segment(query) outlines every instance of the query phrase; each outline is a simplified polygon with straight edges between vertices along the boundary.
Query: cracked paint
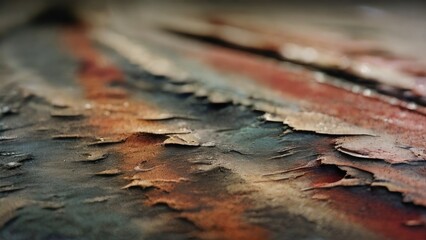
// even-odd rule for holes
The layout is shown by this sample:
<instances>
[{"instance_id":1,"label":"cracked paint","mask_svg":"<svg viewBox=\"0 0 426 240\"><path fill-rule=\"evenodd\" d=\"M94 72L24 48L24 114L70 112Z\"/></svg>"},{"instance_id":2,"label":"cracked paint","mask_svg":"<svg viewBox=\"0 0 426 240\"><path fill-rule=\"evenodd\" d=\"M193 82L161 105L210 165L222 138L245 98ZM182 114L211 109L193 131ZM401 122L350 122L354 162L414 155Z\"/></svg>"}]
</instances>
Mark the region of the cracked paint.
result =
<instances>
[{"instance_id":1,"label":"cracked paint","mask_svg":"<svg viewBox=\"0 0 426 240\"><path fill-rule=\"evenodd\" d=\"M255 29L232 20L196 18L193 24L184 25L172 14L164 19L154 18L144 23L142 34L131 26L146 9L135 8L111 18L92 19L93 8L82 5L86 12L72 16L69 9L56 9L71 21L45 20L46 13L4 35L0 42L0 74L6 81L0 83L0 134L0 238L76 238L89 237L107 239L240 239L289 239L312 238L337 239L424 239L425 195L424 116L421 85L422 67L415 62L396 55L389 59L371 42L342 42L340 38L311 40L288 31L290 42L281 42L283 29ZM180 32L218 38L233 43L232 47L189 37L172 35L160 27L171 19ZM361 76L377 82L373 87L349 81L343 76L329 74L323 67ZM279 51L284 59L274 58L248 51L247 47ZM340 57L353 60L346 69L335 63ZM314 49L318 57L308 60L305 55ZM356 66L360 64L369 64L369 74ZM401 89L410 91L408 98L398 95ZM397 88L398 94L385 89L379 90L385 86ZM410 80L394 79L402 73ZM355 85L364 91L353 91ZM336 52L328 54L333 45ZM52 227L40 227L43 222Z\"/></svg>"}]
</instances>

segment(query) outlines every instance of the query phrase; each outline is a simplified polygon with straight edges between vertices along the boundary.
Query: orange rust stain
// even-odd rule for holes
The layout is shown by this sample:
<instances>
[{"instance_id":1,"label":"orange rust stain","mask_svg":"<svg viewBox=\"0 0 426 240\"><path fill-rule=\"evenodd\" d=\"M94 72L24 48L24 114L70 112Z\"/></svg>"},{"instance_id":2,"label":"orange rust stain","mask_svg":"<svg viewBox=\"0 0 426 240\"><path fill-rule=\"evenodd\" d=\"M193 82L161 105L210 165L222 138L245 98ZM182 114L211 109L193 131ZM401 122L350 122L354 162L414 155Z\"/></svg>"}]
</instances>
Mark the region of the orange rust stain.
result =
<instances>
[{"instance_id":1,"label":"orange rust stain","mask_svg":"<svg viewBox=\"0 0 426 240\"><path fill-rule=\"evenodd\" d=\"M241 203L240 199L236 198L226 198L222 199L212 198L206 198L208 199L203 199L206 203L208 207L197 213L188 212L181 214L185 217L196 223L199 228L206 229L211 229L210 231L202 232L198 234L200 238L209 239L254 239L252 240L261 239L267 239L267 234L265 230L257 226L252 226L244 223L241 218L245 211L250 206Z\"/></svg>"},{"instance_id":2,"label":"orange rust stain","mask_svg":"<svg viewBox=\"0 0 426 240\"><path fill-rule=\"evenodd\" d=\"M266 231L260 227L246 222L243 216L246 210L250 207L250 203L244 204L238 195L234 195L228 194L225 189L220 195L210 195L208 185L200 185L192 178L191 171L191 167L188 163L176 162L173 160L144 155L145 161L141 161L140 151L143 151L137 141L126 141L125 145L125 149L122 153L132 166L139 165L144 171L138 172L132 175L131 179L140 179L152 181L157 189L146 193L148 199L145 204L152 205L162 203L166 204L173 209L180 211L178 214L180 218L184 218L190 221L202 230L195 233L196 236L205 239L266 239L267 235Z\"/></svg>"},{"instance_id":3,"label":"orange rust stain","mask_svg":"<svg viewBox=\"0 0 426 240\"><path fill-rule=\"evenodd\" d=\"M153 205L158 204L165 204L176 210L181 211L180 216L194 223L199 228L206 231L197 232L195 236L205 239L251 239L255 240L268 238L268 234L266 230L258 226L245 223L242 217L247 209L250 207L250 203L245 202L243 196L235 195L210 193L205 187L201 188L190 182L182 184L178 187L180 191L174 191L167 195L156 193L150 195L149 203Z\"/></svg>"},{"instance_id":4,"label":"orange rust stain","mask_svg":"<svg viewBox=\"0 0 426 240\"><path fill-rule=\"evenodd\" d=\"M154 181L161 175L165 181L158 183L158 187L162 191L152 191L147 194L148 198L147 204L151 205L164 204L178 211L180 217L188 220L197 226L201 231L196 232L195 236L204 239L267 239L268 234L266 230L258 226L246 222L244 218L244 214L251 206L250 202L244 202L244 196L237 194L229 194L225 189L217 193L210 189L210 186L205 183L200 183L192 176L190 166L179 162L156 159L147 163L146 167L159 166L151 171L143 172L137 174L138 178ZM179 175L175 175L177 172L170 172L172 168L179 171ZM175 181L178 183L167 182L167 180Z\"/></svg>"},{"instance_id":5,"label":"orange rust stain","mask_svg":"<svg viewBox=\"0 0 426 240\"><path fill-rule=\"evenodd\" d=\"M230 239L265 239L265 230L257 226L245 222L243 215L249 204L242 204L238 196L231 195L224 191L222 196L209 196L204 185L204 195L201 188L190 180L191 176L191 165L185 162L183 167L168 159L163 160L159 157L163 147L164 136L152 134L144 134L137 131L138 127L161 127L161 125L150 121L142 121L137 118L138 114L151 111L153 108L144 103L131 98L124 88L112 87L111 84L125 82L122 72L96 51L88 38L84 27L67 28L64 32L64 40L71 53L80 60L82 64L79 74L78 79L86 94L87 99L92 101L93 107L88 120L90 126L96 127L96 134L105 137L122 137L126 139L124 143L116 145L112 148L123 156L122 169L127 172L125 177L131 180L140 179L152 181L159 190L150 191L145 193L149 198L148 204L164 201L173 201L178 209L191 204L197 211L180 213L180 217L185 217L204 230L199 236L207 239L211 238Z\"/></svg>"},{"instance_id":6,"label":"orange rust stain","mask_svg":"<svg viewBox=\"0 0 426 240\"><path fill-rule=\"evenodd\" d=\"M63 38L70 51L81 63L80 69L78 73L78 80L86 94L86 98L91 100L92 105L88 123L96 129L96 134L103 137L121 137L126 139L125 143L114 147L115 150L124 155L122 166L123 170L132 170L138 163L147 159L156 157L161 151L160 139L155 139L147 135L142 135L138 133L138 129L143 126L159 127L159 125L153 122L146 122L138 119L139 115L156 109L143 102L132 99L124 88L117 86L111 86L113 83L125 83L123 73L106 58L96 50L87 35L88 29L84 26L68 27L64 31Z\"/></svg>"},{"instance_id":7,"label":"orange rust stain","mask_svg":"<svg viewBox=\"0 0 426 240\"><path fill-rule=\"evenodd\" d=\"M123 82L123 77L121 72L112 65L104 58L98 54L96 50L92 47L89 39L85 37L81 37L81 33L85 31L85 27L71 27L66 29L64 39L69 47L74 51L71 52L81 60L81 66L79 76L79 80L85 90L87 98L91 100L98 100L104 98L110 99L113 98L126 98L126 93L122 90L109 87L108 85L117 82Z\"/></svg>"},{"instance_id":8,"label":"orange rust stain","mask_svg":"<svg viewBox=\"0 0 426 240\"><path fill-rule=\"evenodd\" d=\"M310 73L301 73L292 72L281 67L276 63L272 61L266 61L251 55L221 48L212 47L206 48L197 52L190 51L196 57L197 57L220 70L246 75L262 84L279 91L285 97L303 104L309 109L337 117L350 123L366 128L397 135L399 142L413 146L426 147L426 124L426 117L421 114L394 106L375 98L370 98L336 87L316 82Z\"/></svg>"}]
</instances>

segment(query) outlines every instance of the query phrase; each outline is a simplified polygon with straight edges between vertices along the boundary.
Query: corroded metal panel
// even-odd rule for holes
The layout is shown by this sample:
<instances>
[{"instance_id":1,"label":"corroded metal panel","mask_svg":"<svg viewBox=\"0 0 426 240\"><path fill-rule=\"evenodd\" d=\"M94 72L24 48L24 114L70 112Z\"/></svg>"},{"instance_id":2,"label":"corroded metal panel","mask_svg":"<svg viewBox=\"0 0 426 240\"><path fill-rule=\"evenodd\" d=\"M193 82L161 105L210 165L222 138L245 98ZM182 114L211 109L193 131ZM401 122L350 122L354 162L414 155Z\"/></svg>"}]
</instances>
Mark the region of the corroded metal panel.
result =
<instances>
[{"instance_id":1,"label":"corroded metal panel","mask_svg":"<svg viewBox=\"0 0 426 240\"><path fill-rule=\"evenodd\" d=\"M351 38L350 32L367 25L360 20L340 30L307 21L298 21L297 15L279 17L280 12L310 14L309 9L275 3L265 9L231 4L208 5L183 3L107 2L90 1L52 7L44 2L26 7L25 17L1 16L9 21L0 28L0 239L426 239L426 233L426 109L426 64L421 56L399 46L398 38L373 39L366 34ZM385 15L388 7L375 8L353 5L348 7L396 21L397 17ZM379 34L387 36L386 27L375 26ZM271 10L272 6L288 8Z\"/></svg>"}]
</instances>

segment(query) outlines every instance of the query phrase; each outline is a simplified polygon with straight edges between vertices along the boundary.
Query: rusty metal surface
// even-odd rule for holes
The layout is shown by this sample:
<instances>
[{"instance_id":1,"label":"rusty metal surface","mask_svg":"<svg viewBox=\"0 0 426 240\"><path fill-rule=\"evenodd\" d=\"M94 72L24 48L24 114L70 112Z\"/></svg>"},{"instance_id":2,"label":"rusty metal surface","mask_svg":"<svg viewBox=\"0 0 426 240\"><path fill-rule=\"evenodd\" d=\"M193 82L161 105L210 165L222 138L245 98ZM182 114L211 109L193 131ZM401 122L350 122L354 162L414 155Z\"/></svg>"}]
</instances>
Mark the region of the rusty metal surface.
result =
<instances>
[{"instance_id":1,"label":"rusty metal surface","mask_svg":"<svg viewBox=\"0 0 426 240\"><path fill-rule=\"evenodd\" d=\"M405 42L391 33L397 27L385 27L382 22L400 20L401 15L390 14L401 5L336 5L347 17L307 9L298 5L272 3L268 6L228 4L159 3L130 1L120 2L78 2L58 7L43 1L29 5L19 18L4 12L0 35L0 239L426 239L426 109L426 65L422 50L412 51L421 36ZM415 21L403 20L399 26L418 26L423 22L420 17ZM415 16L422 11L421 4L409 7L407 11ZM7 9L25 8L18 3L3 6ZM364 21L373 15L381 20ZM310 15L305 19L300 19L301 14Z\"/></svg>"}]
</instances>

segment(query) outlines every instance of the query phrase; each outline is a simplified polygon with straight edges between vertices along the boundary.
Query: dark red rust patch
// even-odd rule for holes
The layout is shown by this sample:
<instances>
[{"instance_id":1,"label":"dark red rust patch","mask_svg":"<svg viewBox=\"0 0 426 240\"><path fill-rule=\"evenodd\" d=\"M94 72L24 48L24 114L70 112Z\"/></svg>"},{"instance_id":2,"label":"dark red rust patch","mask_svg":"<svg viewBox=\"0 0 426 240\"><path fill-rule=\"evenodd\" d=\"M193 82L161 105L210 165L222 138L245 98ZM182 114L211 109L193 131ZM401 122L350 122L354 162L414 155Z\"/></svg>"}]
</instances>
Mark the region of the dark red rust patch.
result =
<instances>
[{"instance_id":1,"label":"dark red rust patch","mask_svg":"<svg viewBox=\"0 0 426 240\"><path fill-rule=\"evenodd\" d=\"M279 91L284 97L301 102L309 110L318 111L341 119L355 125L378 131L397 135L400 142L411 146L426 147L426 126L422 123L426 122L426 117L419 113L391 105L378 99L371 98L329 85L319 83L313 80L311 73L297 72L290 71L269 60L262 60L251 55L221 48L206 47L193 55L197 57L218 69L235 73L246 75L262 84Z\"/></svg>"},{"instance_id":2,"label":"dark red rust patch","mask_svg":"<svg viewBox=\"0 0 426 240\"><path fill-rule=\"evenodd\" d=\"M420 227L414 228L405 226L404 223L410 220L422 218L418 211L417 212L415 207L411 207L394 204L383 196L377 196L380 194L372 194L371 192L357 193L351 189L339 188L331 188L333 189L319 190L315 191L328 197L331 208L343 213L350 221L361 225L387 238L398 239L424 239L426 236L425 228Z\"/></svg>"},{"instance_id":3,"label":"dark red rust patch","mask_svg":"<svg viewBox=\"0 0 426 240\"><path fill-rule=\"evenodd\" d=\"M318 189L312 190L313 198L317 198L321 201L328 200L330 205L329 208L344 214L349 220L388 238L403 239L423 239L426 235L425 228L411 228L404 225L404 223L413 219L420 219L422 216L418 209L421 208L408 204L400 203L401 200L397 199L397 193L393 193L391 196L387 194L385 195L378 193L377 188L368 189L364 186L360 186L355 192L353 188L344 187L325 189ZM306 169L307 173L303 176L308 179L312 187L319 186L330 183L336 182L344 177L344 172L336 167L328 165L322 165L319 167L314 167L310 169ZM315 143L316 150L324 154L330 154L330 146L333 141L331 138L327 141L322 140Z\"/></svg>"},{"instance_id":4,"label":"dark red rust patch","mask_svg":"<svg viewBox=\"0 0 426 240\"><path fill-rule=\"evenodd\" d=\"M329 189L313 190L314 200L316 195L322 195L320 200L327 199L330 205L329 208L344 214L351 222L361 225L387 238L398 239L422 239L426 236L425 228L420 227L414 228L405 226L404 223L410 220L416 219L420 219L422 215L418 212L414 206L404 206L397 201L397 203L391 201L383 195L378 194L376 189L371 190L359 188L359 192L353 189L343 187L341 188L333 188ZM326 168L313 170L304 175L312 182L312 185L320 185L337 181L342 176L337 172ZM375 195L370 191L376 191Z\"/></svg>"}]
</instances>

